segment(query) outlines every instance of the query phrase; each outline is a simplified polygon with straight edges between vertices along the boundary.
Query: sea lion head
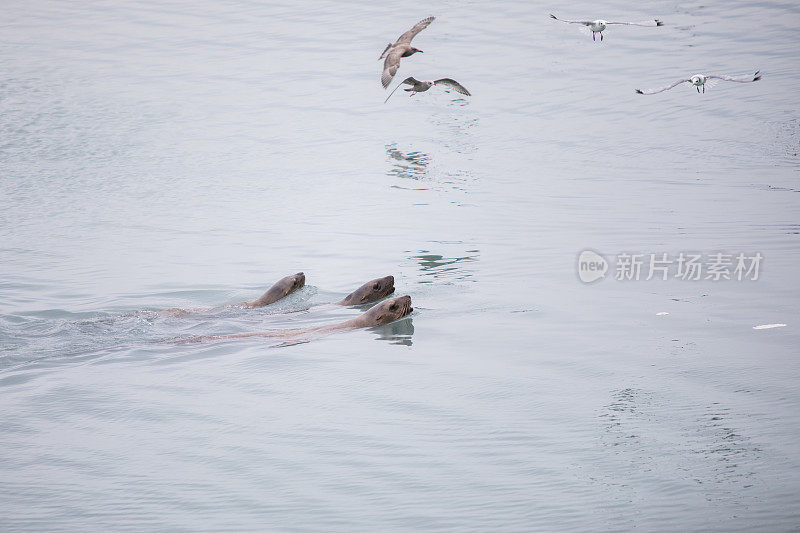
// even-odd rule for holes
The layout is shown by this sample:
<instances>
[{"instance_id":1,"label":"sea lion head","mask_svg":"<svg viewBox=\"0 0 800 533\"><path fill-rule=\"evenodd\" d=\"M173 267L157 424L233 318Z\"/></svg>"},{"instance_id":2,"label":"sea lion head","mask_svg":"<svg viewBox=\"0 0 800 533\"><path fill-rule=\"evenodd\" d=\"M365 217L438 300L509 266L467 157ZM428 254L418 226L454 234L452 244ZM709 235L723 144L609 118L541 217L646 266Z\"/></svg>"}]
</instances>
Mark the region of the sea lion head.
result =
<instances>
[{"instance_id":1,"label":"sea lion head","mask_svg":"<svg viewBox=\"0 0 800 533\"><path fill-rule=\"evenodd\" d=\"M295 274L286 277L280 282L284 289L284 296L285 296L304 286L305 282L305 276L303 272L299 272Z\"/></svg>"},{"instance_id":2,"label":"sea lion head","mask_svg":"<svg viewBox=\"0 0 800 533\"><path fill-rule=\"evenodd\" d=\"M296 274L284 277L278 281L271 287L259 298L251 302L244 302L243 305L250 307L262 307L275 302L285 297L305 285L305 276L303 272L298 272Z\"/></svg>"},{"instance_id":3,"label":"sea lion head","mask_svg":"<svg viewBox=\"0 0 800 533\"><path fill-rule=\"evenodd\" d=\"M342 305L355 305L367 303L375 301L385 297L394 292L394 276L387 276L385 277L372 280L364 284L346 297L339 303Z\"/></svg>"},{"instance_id":4,"label":"sea lion head","mask_svg":"<svg viewBox=\"0 0 800 533\"><path fill-rule=\"evenodd\" d=\"M411 297L407 295L406 296L391 298L383 301L373 306L360 317L366 322L363 326L375 326L385 324L397 320L410 314L413 310L411 306Z\"/></svg>"}]
</instances>

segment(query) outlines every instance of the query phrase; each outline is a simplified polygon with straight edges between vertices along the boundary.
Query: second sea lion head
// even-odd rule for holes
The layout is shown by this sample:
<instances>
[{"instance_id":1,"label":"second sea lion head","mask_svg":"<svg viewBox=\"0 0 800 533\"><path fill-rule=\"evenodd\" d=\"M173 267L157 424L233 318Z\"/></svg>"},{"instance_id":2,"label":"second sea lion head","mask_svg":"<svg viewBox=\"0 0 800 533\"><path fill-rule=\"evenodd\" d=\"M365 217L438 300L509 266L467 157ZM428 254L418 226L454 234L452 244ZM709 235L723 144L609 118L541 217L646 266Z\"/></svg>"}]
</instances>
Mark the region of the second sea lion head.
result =
<instances>
[{"instance_id":1,"label":"second sea lion head","mask_svg":"<svg viewBox=\"0 0 800 533\"><path fill-rule=\"evenodd\" d=\"M375 326L385 324L397 320L410 314L413 310L411 306L411 297L407 295L385 300L375 305L365 312L362 316L366 322L365 326Z\"/></svg>"},{"instance_id":2,"label":"second sea lion head","mask_svg":"<svg viewBox=\"0 0 800 533\"><path fill-rule=\"evenodd\" d=\"M385 297L394 292L394 277L390 275L385 277L372 280L364 284L346 297L341 302L342 305L355 305L367 303L375 301Z\"/></svg>"}]
</instances>

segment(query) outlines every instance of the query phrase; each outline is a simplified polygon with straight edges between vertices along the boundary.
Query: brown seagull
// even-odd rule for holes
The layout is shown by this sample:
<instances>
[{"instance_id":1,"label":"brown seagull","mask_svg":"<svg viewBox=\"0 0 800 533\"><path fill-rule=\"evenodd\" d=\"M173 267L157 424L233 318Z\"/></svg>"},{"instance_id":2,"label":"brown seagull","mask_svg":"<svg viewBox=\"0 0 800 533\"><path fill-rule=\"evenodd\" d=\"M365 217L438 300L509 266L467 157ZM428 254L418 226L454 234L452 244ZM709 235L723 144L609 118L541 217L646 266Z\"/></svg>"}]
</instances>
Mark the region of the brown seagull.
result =
<instances>
[{"instance_id":1,"label":"brown seagull","mask_svg":"<svg viewBox=\"0 0 800 533\"><path fill-rule=\"evenodd\" d=\"M423 52L422 50L412 47L410 43L415 36L429 25L436 18L432 16L420 21L408 31L402 34L394 44L389 43L381 55L379 59L385 59L381 80L383 87L387 87L398 70L401 58L410 56L417 52Z\"/></svg>"},{"instance_id":2,"label":"brown seagull","mask_svg":"<svg viewBox=\"0 0 800 533\"><path fill-rule=\"evenodd\" d=\"M408 77L395 87L395 89L386 97L385 104L398 88L404 84L408 84L412 87L408 89L403 89L407 92L411 92L412 95L419 92L424 92L428 90L434 85L442 85L453 89L459 93L469 96L472 94L464 87L453 79L445 78L434 80L426 80L420 81L412 77Z\"/></svg>"}]
</instances>

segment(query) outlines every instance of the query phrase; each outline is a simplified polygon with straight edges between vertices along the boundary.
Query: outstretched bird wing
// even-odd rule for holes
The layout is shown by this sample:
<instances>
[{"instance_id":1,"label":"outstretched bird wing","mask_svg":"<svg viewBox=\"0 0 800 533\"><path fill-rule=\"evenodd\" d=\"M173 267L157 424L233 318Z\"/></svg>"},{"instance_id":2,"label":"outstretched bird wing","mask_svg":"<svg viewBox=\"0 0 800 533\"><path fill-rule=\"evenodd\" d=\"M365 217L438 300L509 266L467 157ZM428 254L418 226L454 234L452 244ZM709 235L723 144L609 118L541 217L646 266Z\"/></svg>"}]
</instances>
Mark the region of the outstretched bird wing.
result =
<instances>
[{"instance_id":1,"label":"outstretched bird wing","mask_svg":"<svg viewBox=\"0 0 800 533\"><path fill-rule=\"evenodd\" d=\"M395 44L410 43L414 37L424 29L429 26L435 17L431 16L424 19L420 21L409 30L401 35L398 39Z\"/></svg>"},{"instance_id":2,"label":"outstretched bird wing","mask_svg":"<svg viewBox=\"0 0 800 533\"><path fill-rule=\"evenodd\" d=\"M390 84L399 67L401 56L402 58L402 51L394 49L395 50L390 51L385 60L381 80L383 87L385 88Z\"/></svg>"},{"instance_id":3,"label":"outstretched bird wing","mask_svg":"<svg viewBox=\"0 0 800 533\"><path fill-rule=\"evenodd\" d=\"M753 76L741 77L734 77L726 75L707 75L706 78L713 78L728 81L744 83L757 81L761 79L759 72L761 71L756 71Z\"/></svg>"},{"instance_id":4,"label":"outstretched bird wing","mask_svg":"<svg viewBox=\"0 0 800 533\"><path fill-rule=\"evenodd\" d=\"M631 22L611 21L607 21L606 24L613 24L632 25L649 27L658 26L663 26L663 21L656 19L640 22Z\"/></svg>"},{"instance_id":5,"label":"outstretched bird wing","mask_svg":"<svg viewBox=\"0 0 800 533\"><path fill-rule=\"evenodd\" d=\"M581 24L589 26L593 24L593 21L587 21L571 20L561 19L550 13L550 17L556 20L558 20L567 23L574 23Z\"/></svg>"},{"instance_id":6,"label":"outstretched bird wing","mask_svg":"<svg viewBox=\"0 0 800 533\"><path fill-rule=\"evenodd\" d=\"M654 94L662 92L670 89L682 83L692 81L688 78L684 78L686 79L681 79L674 82L669 85L660 88L654 89L646 89L642 90L640 89L636 89L637 94Z\"/></svg>"},{"instance_id":7,"label":"outstretched bird wing","mask_svg":"<svg viewBox=\"0 0 800 533\"><path fill-rule=\"evenodd\" d=\"M449 87L462 94L469 96L472 94L464 87L460 84L454 80L449 78L443 78L434 81L434 85L443 85Z\"/></svg>"},{"instance_id":8,"label":"outstretched bird wing","mask_svg":"<svg viewBox=\"0 0 800 533\"><path fill-rule=\"evenodd\" d=\"M420 82L414 78L412 77L408 77L396 86L387 97L384 102L385 103L387 102L389 98L393 95L396 90L404 84L408 84L413 86L416 87Z\"/></svg>"}]
</instances>

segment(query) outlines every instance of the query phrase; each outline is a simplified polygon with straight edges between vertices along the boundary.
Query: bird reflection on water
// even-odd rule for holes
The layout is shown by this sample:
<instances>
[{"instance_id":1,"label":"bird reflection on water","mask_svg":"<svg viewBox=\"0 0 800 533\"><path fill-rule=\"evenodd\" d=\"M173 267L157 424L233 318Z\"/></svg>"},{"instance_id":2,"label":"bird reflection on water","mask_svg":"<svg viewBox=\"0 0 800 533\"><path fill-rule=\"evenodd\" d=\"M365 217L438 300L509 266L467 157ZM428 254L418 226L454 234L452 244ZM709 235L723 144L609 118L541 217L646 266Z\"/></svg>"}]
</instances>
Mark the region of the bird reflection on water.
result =
<instances>
[{"instance_id":1,"label":"bird reflection on water","mask_svg":"<svg viewBox=\"0 0 800 533\"><path fill-rule=\"evenodd\" d=\"M405 154L399 150L395 144L391 144L386 146L387 155L396 161L393 166L386 174L402 178L421 180L425 178L427 174L427 168L430 162L430 156L426 153L415 151L409 152Z\"/></svg>"},{"instance_id":2,"label":"bird reflection on water","mask_svg":"<svg viewBox=\"0 0 800 533\"><path fill-rule=\"evenodd\" d=\"M432 277L436 279L449 278L452 280L469 280L473 275L472 270L464 265L470 263L477 261L479 256L479 250L466 250L467 255L452 257L448 257L438 254L433 254L426 250L420 250L418 255L410 257L418 262L423 275ZM433 283L434 280L421 279L419 283Z\"/></svg>"},{"instance_id":3,"label":"bird reflection on water","mask_svg":"<svg viewBox=\"0 0 800 533\"><path fill-rule=\"evenodd\" d=\"M442 169L440 165L435 165L435 169L429 168L431 161L431 155L419 151L401 152L394 143L386 146L387 154L394 162L391 168L387 170L386 175L394 177L414 180L418 182L426 182L425 186L413 187L413 190L426 190L435 189L453 191L468 192L468 184L474 180L471 171L464 169ZM454 152L460 155L469 152L470 148L459 147L454 147ZM392 184L392 188L405 189L410 188Z\"/></svg>"}]
</instances>

